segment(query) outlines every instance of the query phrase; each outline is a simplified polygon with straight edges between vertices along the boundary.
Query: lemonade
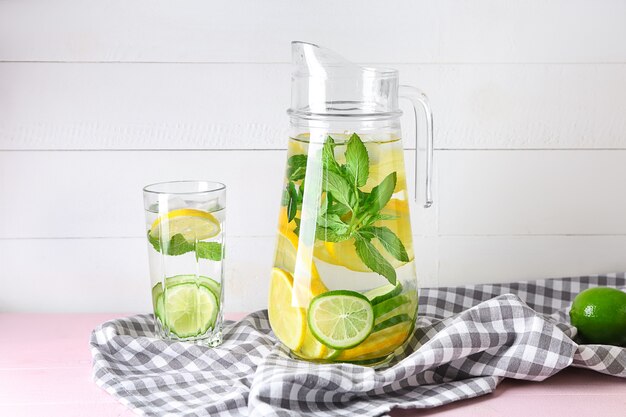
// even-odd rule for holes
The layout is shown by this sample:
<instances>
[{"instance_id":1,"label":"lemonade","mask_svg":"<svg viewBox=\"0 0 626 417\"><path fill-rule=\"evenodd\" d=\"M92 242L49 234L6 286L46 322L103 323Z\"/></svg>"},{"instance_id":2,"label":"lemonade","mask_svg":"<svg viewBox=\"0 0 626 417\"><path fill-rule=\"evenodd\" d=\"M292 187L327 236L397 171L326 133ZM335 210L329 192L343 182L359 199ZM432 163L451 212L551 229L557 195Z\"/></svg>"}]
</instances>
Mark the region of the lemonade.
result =
<instances>
[{"instance_id":1,"label":"lemonade","mask_svg":"<svg viewBox=\"0 0 626 417\"><path fill-rule=\"evenodd\" d=\"M406 341L413 328L417 309L416 277L402 145L398 137L375 140L364 135L332 134L302 135L289 139L288 158L274 265L271 276L269 300L269 319L275 334L296 357L319 362L342 361L361 363L377 363L383 361Z\"/></svg>"},{"instance_id":2,"label":"lemonade","mask_svg":"<svg viewBox=\"0 0 626 417\"><path fill-rule=\"evenodd\" d=\"M223 239L224 208L218 197L211 199L201 191L195 193L169 194L165 199L162 192L160 197L146 196L146 231L149 257L153 307L156 321L157 331L162 337L175 340L206 340L208 345L215 346L221 342L222 311Z\"/></svg>"}]
</instances>

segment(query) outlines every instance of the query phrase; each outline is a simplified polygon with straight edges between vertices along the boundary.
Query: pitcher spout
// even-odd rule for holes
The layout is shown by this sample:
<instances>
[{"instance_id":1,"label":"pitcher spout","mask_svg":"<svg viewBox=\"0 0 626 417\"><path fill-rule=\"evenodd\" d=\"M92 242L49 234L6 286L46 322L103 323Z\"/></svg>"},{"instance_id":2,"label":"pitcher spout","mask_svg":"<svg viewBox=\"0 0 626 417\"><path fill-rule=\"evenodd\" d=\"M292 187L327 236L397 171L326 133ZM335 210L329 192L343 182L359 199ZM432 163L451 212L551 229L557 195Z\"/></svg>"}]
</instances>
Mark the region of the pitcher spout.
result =
<instances>
[{"instance_id":1,"label":"pitcher spout","mask_svg":"<svg viewBox=\"0 0 626 417\"><path fill-rule=\"evenodd\" d=\"M301 116L332 115L344 116L349 115L365 116L370 115L382 116L386 115L395 116L400 114L397 101L398 93L398 75L397 70L365 67L352 62L330 49L309 42L295 41L292 44L292 103L289 113L295 113Z\"/></svg>"}]
</instances>

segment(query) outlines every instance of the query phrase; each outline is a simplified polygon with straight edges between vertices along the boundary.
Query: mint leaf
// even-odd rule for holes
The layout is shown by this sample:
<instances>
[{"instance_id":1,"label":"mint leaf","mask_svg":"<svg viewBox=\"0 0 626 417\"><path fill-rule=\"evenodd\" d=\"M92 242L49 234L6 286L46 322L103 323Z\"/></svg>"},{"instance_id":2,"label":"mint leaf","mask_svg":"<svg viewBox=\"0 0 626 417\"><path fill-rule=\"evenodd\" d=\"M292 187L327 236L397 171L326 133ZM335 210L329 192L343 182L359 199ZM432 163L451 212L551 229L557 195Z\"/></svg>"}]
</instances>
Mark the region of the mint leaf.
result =
<instances>
[{"instance_id":1,"label":"mint leaf","mask_svg":"<svg viewBox=\"0 0 626 417\"><path fill-rule=\"evenodd\" d=\"M295 217L297 213L298 203L298 194L294 183L290 181L287 187L287 191L289 196L288 200L287 209L288 222L291 222Z\"/></svg>"},{"instance_id":2,"label":"mint leaf","mask_svg":"<svg viewBox=\"0 0 626 417\"><path fill-rule=\"evenodd\" d=\"M369 195L366 199L366 206L370 212L377 214L389 201L395 189L397 177L395 171L386 177L378 186L374 187Z\"/></svg>"},{"instance_id":3,"label":"mint leaf","mask_svg":"<svg viewBox=\"0 0 626 417\"><path fill-rule=\"evenodd\" d=\"M340 242L350 238L350 232L349 225L343 222L337 214L322 214L317 218L316 235L317 239L329 242Z\"/></svg>"},{"instance_id":4,"label":"mint leaf","mask_svg":"<svg viewBox=\"0 0 626 417\"><path fill-rule=\"evenodd\" d=\"M306 170L307 160L307 155L297 154L292 156L288 159L287 176L289 180L294 181L298 181L304 179Z\"/></svg>"},{"instance_id":5,"label":"mint leaf","mask_svg":"<svg viewBox=\"0 0 626 417\"><path fill-rule=\"evenodd\" d=\"M354 202L354 192L347 180L341 175L333 171L326 171L325 180L323 185L325 190L331 193L333 198L338 202L348 207L352 207Z\"/></svg>"},{"instance_id":6,"label":"mint leaf","mask_svg":"<svg viewBox=\"0 0 626 417\"><path fill-rule=\"evenodd\" d=\"M296 225L296 229L295 227L294 232L296 235L297 236L299 236L300 227L301 221L301 219L296 217L295 219L294 217L294 221Z\"/></svg>"},{"instance_id":7,"label":"mint leaf","mask_svg":"<svg viewBox=\"0 0 626 417\"><path fill-rule=\"evenodd\" d=\"M349 212L350 212L350 208L347 206L340 203L336 203L327 209L327 213L330 214L335 214L341 217Z\"/></svg>"},{"instance_id":8,"label":"mint leaf","mask_svg":"<svg viewBox=\"0 0 626 417\"><path fill-rule=\"evenodd\" d=\"M317 239L329 242L339 242L350 238L349 225L344 223L338 214L331 213L327 213L325 209L323 209L318 216L316 224L316 237ZM332 199L329 199L329 203L332 203Z\"/></svg>"},{"instance_id":9,"label":"mint leaf","mask_svg":"<svg viewBox=\"0 0 626 417\"><path fill-rule=\"evenodd\" d=\"M172 236L168 245L167 246L167 255L178 256L194 250L194 244L187 241L181 233Z\"/></svg>"},{"instance_id":10,"label":"mint leaf","mask_svg":"<svg viewBox=\"0 0 626 417\"><path fill-rule=\"evenodd\" d=\"M301 204L303 203L304 189L305 182L303 180L298 188L298 203Z\"/></svg>"},{"instance_id":11,"label":"mint leaf","mask_svg":"<svg viewBox=\"0 0 626 417\"><path fill-rule=\"evenodd\" d=\"M365 230L367 229L362 228L358 230L359 235L364 238L368 240L370 240L376 238L376 235L372 232Z\"/></svg>"},{"instance_id":12,"label":"mint leaf","mask_svg":"<svg viewBox=\"0 0 626 417\"><path fill-rule=\"evenodd\" d=\"M147 235L149 243L150 243L157 252L161 252L161 248L160 239L157 238L152 236L150 233L150 231L148 231Z\"/></svg>"},{"instance_id":13,"label":"mint leaf","mask_svg":"<svg viewBox=\"0 0 626 417\"><path fill-rule=\"evenodd\" d=\"M346 161L346 170L350 177L351 183L360 188L366 184L369 174L369 159L367 150L358 135L353 134L347 143L347 148L345 153Z\"/></svg>"},{"instance_id":14,"label":"mint leaf","mask_svg":"<svg viewBox=\"0 0 626 417\"><path fill-rule=\"evenodd\" d=\"M409 262L409 257L403 244L396 234L387 227L382 227L368 226L361 229L361 232L370 233L378 239L387 252L393 256L396 259L403 262Z\"/></svg>"},{"instance_id":15,"label":"mint leaf","mask_svg":"<svg viewBox=\"0 0 626 417\"><path fill-rule=\"evenodd\" d=\"M336 232L336 233L340 235L344 235L348 234L349 229L349 225L343 222L339 216L335 214L329 214L318 218L317 224L325 228L329 228Z\"/></svg>"},{"instance_id":16,"label":"mint leaf","mask_svg":"<svg viewBox=\"0 0 626 417\"><path fill-rule=\"evenodd\" d=\"M214 261L221 261L223 258L223 244L216 242L205 242L201 241L196 243L196 255L198 258L207 259Z\"/></svg>"},{"instance_id":17,"label":"mint leaf","mask_svg":"<svg viewBox=\"0 0 626 417\"><path fill-rule=\"evenodd\" d=\"M372 217L372 220L375 221L381 221L394 220L399 219L399 216L387 214L383 214L379 213Z\"/></svg>"},{"instance_id":18,"label":"mint leaf","mask_svg":"<svg viewBox=\"0 0 626 417\"><path fill-rule=\"evenodd\" d=\"M369 240L361 236L357 235L354 243L356 252L359 257L368 268L386 278L391 284L395 285L397 280L396 276L396 272L392 266L373 245Z\"/></svg>"},{"instance_id":19,"label":"mint leaf","mask_svg":"<svg viewBox=\"0 0 626 417\"><path fill-rule=\"evenodd\" d=\"M339 174L341 173L341 167L337 162L335 158L334 153L335 143L332 137L328 136L323 146L322 151L322 159L323 169L324 173L329 172L333 172Z\"/></svg>"},{"instance_id":20,"label":"mint leaf","mask_svg":"<svg viewBox=\"0 0 626 417\"><path fill-rule=\"evenodd\" d=\"M324 227L320 225L316 225L316 239L321 240L327 242L333 242L335 243L344 241L350 238L350 234L344 234L338 233L338 231L328 227Z\"/></svg>"}]
</instances>

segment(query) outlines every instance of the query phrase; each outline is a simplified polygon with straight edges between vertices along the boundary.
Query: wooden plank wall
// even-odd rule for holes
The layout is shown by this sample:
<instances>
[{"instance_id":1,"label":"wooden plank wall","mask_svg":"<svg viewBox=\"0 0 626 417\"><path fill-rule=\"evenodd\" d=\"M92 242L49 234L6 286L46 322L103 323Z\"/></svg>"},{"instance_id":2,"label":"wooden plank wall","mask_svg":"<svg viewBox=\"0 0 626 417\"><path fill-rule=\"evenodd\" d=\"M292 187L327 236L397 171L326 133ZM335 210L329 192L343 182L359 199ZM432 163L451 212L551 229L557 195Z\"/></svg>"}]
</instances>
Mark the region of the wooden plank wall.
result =
<instances>
[{"instance_id":1,"label":"wooden plank wall","mask_svg":"<svg viewBox=\"0 0 626 417\"><path fill-rule=\"evenodd\" d=\"M142 185L160 180L194 178L218 179L228 184L228 261L227 310L236 311L264 308L274 236L285 157L291 40L302 39L332 47L354 61L399 68L403 83L419 86L431 99L436 122L435 206L429 210L412 206L421 285L449 285L600 273L626 269L626 3L622 1L488 1L320 1L303 3L278 0L229 2L137 0L86 1L70 0L40 1L8 0L0 2L0 311L143 311L148 309L147 255L143 237ZM405 148L414 150L413 121L405 116ZM412 151L405 156L410 170L415 162Z\"/></svg>"}]
</instances>

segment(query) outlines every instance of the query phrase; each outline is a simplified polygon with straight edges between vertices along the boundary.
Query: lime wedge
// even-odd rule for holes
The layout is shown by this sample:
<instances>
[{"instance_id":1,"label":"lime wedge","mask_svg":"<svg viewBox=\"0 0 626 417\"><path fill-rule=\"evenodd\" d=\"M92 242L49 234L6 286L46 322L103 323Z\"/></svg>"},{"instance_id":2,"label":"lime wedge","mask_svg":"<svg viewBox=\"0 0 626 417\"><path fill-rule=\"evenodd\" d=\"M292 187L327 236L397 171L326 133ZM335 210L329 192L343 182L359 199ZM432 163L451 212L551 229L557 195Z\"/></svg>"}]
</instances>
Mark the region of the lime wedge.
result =
<instances>
[{"instance_id":1,"label":"lime wedge","mask_svg":"<svg viewBox=\"0 0 626 417\"><path fill-rule=\"evenodd\" d=\"M219 309L219 303L215 294L207 287L188 282L175 285L168 285L164 293L160 294L157 298L155 312L156 314L170 331L180 338L187 338L200 335L204 333L214 325L216 320Z\"/></svg>"},{"instance_id":2,"label":"lime wedge","mask_svg":"<svg viewBox=\"0 0 626 417\"><path fill-rule=\"evenodd\" d=\"M345 290L328 291L317 296L311 301L308 311L308 324L313 335L323 344L334 349L346 349L356 346L366 339L371 332L374 325L374 315L372 307L367 297L357 292Z\"/></svg>"}]
</instances>

